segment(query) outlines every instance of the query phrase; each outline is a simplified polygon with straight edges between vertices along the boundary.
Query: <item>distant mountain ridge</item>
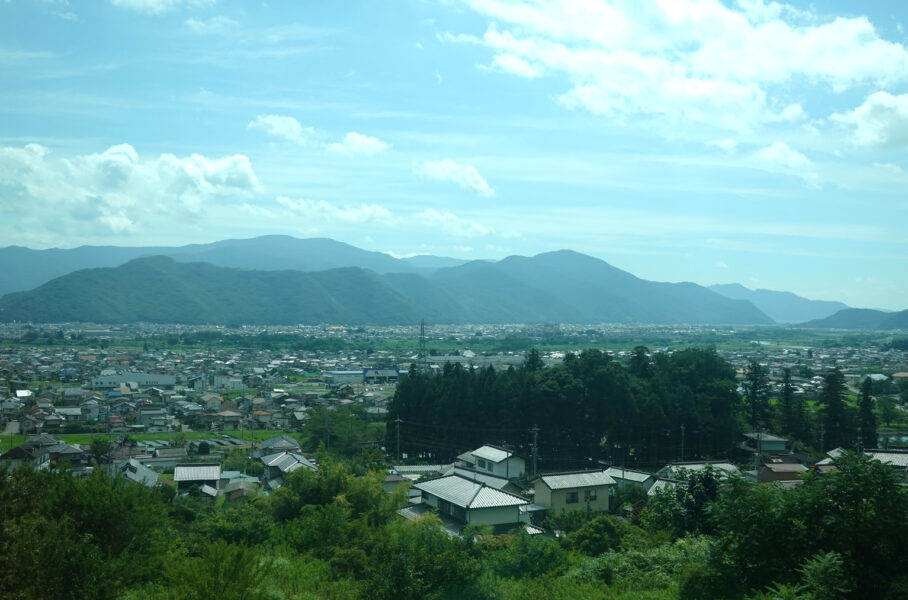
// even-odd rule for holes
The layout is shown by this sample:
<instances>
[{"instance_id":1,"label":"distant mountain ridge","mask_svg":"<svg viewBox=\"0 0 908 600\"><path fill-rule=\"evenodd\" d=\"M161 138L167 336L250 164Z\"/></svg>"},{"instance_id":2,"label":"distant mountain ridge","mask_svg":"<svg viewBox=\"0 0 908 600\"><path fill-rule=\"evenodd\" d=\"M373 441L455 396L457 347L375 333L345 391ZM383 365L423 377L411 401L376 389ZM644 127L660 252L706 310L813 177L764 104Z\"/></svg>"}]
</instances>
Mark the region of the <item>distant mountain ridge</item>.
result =
<instances>
[{"instance_id":1,"label":"distant mountain ridge","mask_svg":"<svg viewBox=\"0 0 908 600\"><path fill-rule=\"evenodd\" d=\"M87 321L105 323L134 322L248 324L338 323L349 324L408 324L424 318L434 323L558 322L591 323L602 322L712 324L770 324L772 320L747 301L729 299L693 283L659 283L642 280L598 259L567 250L527 257L513 256L496 263L476 261L437 270L426 276L410 273L379 273L354 266L313 272L290 270L270 271L224 267L200 262L183 263L165 255L135 259L119 267L89 269L67 274L30 291L10 293L0 299L0 321L16 320L42 322Z\"/></svg>"},{"instance_id":2,"label":"distant mountain ridge","mask_svg":"<svg viewBox=\"0 0 908 600\"><path fill-rule=\"evenodd\" d=\"M719 284L709 285L709 289L729 298L748 300L758 308L778 323L801 323L812 320L825 318L841 310L849 308L846 304L835 301L811 300L788 292L763 289L752 290L740 284Z\"/></svg>"},{"instance_id":3,"label":"distant mountain ridge","mask_svg":"<svg viewBox=\"0 0 908 600\"><path fill-rule=\"evenodd\" d=\"M871 309L858 309L848 308L840 311L826 318L814 320L804 323L802 327L813 328L866 330L908 330L908 310L896 312L888 312Z\"/></svg>"},{"instance_id":4,"label":"distant mountain ridge","mask_svg":"<svg viewBox=\"0 0 908 600\"><path fill-rule=\"evenodd\" d=\"M0 247L0 296L10 292L28 290L61 276L81 269L118 266L136 258L160 255L169 256L180 262L207 262L218 266L264 270L296 270L310 272L346 267L359 267L381 273L407 273L428 274L437 269L464 264L466 260L426 255L398 259L384 253L364 250L348 244L327 238L298 238L282 235L268 235L247 239L230 239L207 244L193 244L177 247L158 247L81 246L71 249L59 249L35 250L18 246Z\"/></svg>"}]
</instances>

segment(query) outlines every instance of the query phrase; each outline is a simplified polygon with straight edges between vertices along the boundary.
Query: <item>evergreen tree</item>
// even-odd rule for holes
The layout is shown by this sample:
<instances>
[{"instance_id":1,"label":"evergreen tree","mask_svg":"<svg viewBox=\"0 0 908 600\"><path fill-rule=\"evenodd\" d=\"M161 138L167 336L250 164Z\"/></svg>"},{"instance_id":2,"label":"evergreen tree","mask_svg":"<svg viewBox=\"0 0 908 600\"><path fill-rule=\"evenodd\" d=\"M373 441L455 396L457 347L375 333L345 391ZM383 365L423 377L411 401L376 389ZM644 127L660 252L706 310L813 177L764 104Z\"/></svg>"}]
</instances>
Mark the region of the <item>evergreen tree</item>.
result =
<instances>
[{"instance_id":1,"label":"evergreen tree","mask_svg":"<svg viewBox=\"0 0 908 600\"><path fill-rule=\"evenodd\" d=\"M859 409L859 423L861 444L863 448L875 448L878 446L877 429L877 424L874 412L874 399L872 395L872 380L868 377L863 381Z\"/></svg>"},{"instance_id":2,"label":"evergreen tree","mask_svg":"<svg viewBox=\"0 0 908 600\"><path fill-rule=\"evenodd\" d=\"M768 371L755 361L751 361L745 371L743 384L745 401L748 408L750 425L756 431L766 424L770 409L769 404L770 389Z\"/></svg>"},{"instance_id":3,"label":"evergreen tree","mask_svg":"<svg viewBox=\"0 0 908 600\"><path fill-rule=\"evenodd\" d=\"M825 446L829 448L853 445L853 438L850 434L850 427L847 419L845 399L846 391L844 376L840 370L836 368L825 376L819 399L823 413L823 422L825 429Z\"/></svg>"}]
</instances>

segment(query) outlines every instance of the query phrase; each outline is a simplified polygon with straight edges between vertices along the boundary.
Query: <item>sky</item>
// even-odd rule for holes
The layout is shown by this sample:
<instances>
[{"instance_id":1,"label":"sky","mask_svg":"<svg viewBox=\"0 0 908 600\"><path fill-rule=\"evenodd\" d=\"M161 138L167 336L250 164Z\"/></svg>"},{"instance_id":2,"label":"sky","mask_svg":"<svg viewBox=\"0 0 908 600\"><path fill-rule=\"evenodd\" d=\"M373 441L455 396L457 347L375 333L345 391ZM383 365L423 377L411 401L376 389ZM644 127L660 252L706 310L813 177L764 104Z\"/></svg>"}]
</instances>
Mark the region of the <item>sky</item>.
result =
<instances>
[{"instance_id":1,"label":"sky","mask_svg":"<svg viewBox=\"0 0 908 600\"><path fill-rule=\"evenodd\" d=\"M330 238L400 257L421 254L490 259L570 248L650 280L737 283L870 308L908 309L908 2L775 3L762 0L527 0L354 1L274 0L0 0L0 244L41 248L89 245L179 245L270 234Z\"/></svg>"}]
</instances>

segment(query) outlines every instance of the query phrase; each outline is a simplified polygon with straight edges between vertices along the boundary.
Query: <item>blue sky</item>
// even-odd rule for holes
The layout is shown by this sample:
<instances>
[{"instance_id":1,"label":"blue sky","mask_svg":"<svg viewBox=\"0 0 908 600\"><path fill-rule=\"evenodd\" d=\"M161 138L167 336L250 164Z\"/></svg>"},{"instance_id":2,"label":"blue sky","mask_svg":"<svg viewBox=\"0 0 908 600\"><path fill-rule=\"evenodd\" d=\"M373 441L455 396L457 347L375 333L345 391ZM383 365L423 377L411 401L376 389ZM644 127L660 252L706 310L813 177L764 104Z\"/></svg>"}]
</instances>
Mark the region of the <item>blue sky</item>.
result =
<instances>
[{"instance_id":1,"label":"blue sky","mask_svg":"<svg viewBox=\"0 0 908 600\"><path fill-rule=\"evenodd\" d=\"M502 0L359 2L184 0L0 1L0 243L42 248L88 244L177 245L277 233L334 239L399 256L428 253L466 258L496 258L568 248L594 255L648 280L736 283L869 307L908 309L908 4L835 2L782 4L757 0L586 1Z\"/></svg>"}]
</instances>

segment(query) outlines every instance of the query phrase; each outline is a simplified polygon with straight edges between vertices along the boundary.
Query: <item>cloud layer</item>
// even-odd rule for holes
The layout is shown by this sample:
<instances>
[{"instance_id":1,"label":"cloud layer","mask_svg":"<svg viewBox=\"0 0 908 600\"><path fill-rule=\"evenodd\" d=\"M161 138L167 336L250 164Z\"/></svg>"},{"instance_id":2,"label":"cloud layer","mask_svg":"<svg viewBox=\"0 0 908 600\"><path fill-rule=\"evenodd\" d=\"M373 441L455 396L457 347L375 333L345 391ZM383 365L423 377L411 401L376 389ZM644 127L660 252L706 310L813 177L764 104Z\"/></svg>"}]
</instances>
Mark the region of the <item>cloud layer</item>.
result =
<instances>
[{"instance_id":1,"label":"cloud layer","mask_svg":"<svg viewBox=\"0 0 908 600\"><path fill-rule=\"evenodd\" d=\"M100 153L57 157L46 147L34 143L22 147L0 147L0 190L4 198L0 211L7 220L56 232L101 235L143 230L158 219L194 220L200 218L206 202L218 199L246 198L260 191L261 187L248 158L240 154L212 159L196 153L182 158L169 153L143 160L133 146L126 144L115 145Z\"/></svg>"}]
</instances>

